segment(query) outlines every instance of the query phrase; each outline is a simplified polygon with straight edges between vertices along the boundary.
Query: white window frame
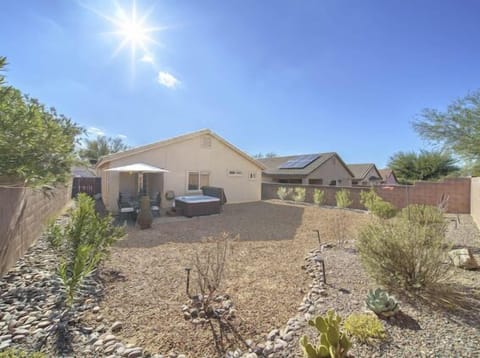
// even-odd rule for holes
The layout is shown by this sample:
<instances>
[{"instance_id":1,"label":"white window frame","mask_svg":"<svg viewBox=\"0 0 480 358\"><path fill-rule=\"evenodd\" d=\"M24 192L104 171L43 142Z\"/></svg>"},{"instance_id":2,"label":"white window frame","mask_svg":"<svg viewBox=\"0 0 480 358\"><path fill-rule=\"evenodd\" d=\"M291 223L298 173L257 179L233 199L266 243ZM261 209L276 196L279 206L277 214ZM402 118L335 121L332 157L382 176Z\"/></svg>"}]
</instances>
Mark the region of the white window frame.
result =
<instances>
[{"instance_id":1,"label":"white window frame","mask_svg":"<svg viewBox=\"0 0 480 358\"><path fill-rule=\"evenodd\" d=\"M208 181L209 181L208 185L210 185L210 171L202 170L188 170L186 173L186 192L191 193L196 193L201 192L201 187L200 183L202 174L203 175L208 175ZM189 189L189 177L191 173L198 174L198 189Z\"/></svg>"},{"instance_id":2,"label":"white window frame","mask_svg":"<svg viewBox=\"0 0 480 358\"><path fill-rule=\"evenodd\" d=\"M243 171L239 169L227 169L227 175L231 177L242 177L243 175Z\"/></svg>"}]
</instances>

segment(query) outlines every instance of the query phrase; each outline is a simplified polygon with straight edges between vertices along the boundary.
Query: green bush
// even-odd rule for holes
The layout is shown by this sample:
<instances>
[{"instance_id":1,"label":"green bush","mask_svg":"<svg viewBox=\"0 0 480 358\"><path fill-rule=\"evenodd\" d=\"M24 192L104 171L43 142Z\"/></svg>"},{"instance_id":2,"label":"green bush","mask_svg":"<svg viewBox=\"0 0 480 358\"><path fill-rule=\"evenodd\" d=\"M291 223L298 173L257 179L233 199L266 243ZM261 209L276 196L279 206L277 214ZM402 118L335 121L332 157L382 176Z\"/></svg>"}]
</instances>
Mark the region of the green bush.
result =
<instances>
[{"instance_id":1,"label":"green bush","mask_svg":"<svg viewBox=\"0 0 480 358\"><path fill-rule=\"evenodd\" d=\"M315 346L310 343L306 335L300 339L300 345L305 357L310 358L338 358L347 357L348 351L351 347L351 344L346 334L341 331L341 317L336 314L333 310L329 310L325 316L319 316L312 320L309 320L309 325L315 327L319 333L318 345Z\"/></svg>"},{"instance_id":2,"label":"green bush","mask_svg":"<svg viewBox=\"0 0 480 358\"><path fill-rule=\"evenodd\" d=\"M385 339L385 330L383 325L381 321L375 316L371 314L352 313L351 315L347 317L344 323L344 330L349 336L354 337L359 341L363 343L367 343L372 339Z\"/></svg>"},{"instance_id":3,"label":"green bush","mask_svg":"<svg viewBox=\"0 0 480 358\"><path fill-rule=\"evenodd\" d=\"M360 200L361 204L365 206L371 213L380 218L387 219L394 217L396 214L396 210L394 206L390 203L385 201L377 194L373 188L368 191L361 191L360 196Z\"/></svg>"},{"instance_id":4,"label":"green bush","mask_svg":"<svg viewBox=\"0 0 480 358\"><path fill-rule=\"evenodd\" d=\"M444 264L446 255L445 225L420 225L401 217L392 220L371 223L362 230L357 241L357 246L361 260L366 269L377 282L394 287L399 286L406 289L417 288L422 288L433 285L442 280L445 276L447 268Z\"/></svg>"},{"instance_id":5,"label":"green bush","mask_svg":"<svg viewBox=\"0 0 480 358\"><path fill-rule=\"evenodd\" d=\"M434 206L416 204L412 204L401 210L399 215L404 219L420 225L438 224L445 225L445 220L443 214L441 210Z\"/></svg>"},{"instance_id":6,"label":"green bush","mask_svg":"<svg viewBox=\"0 0 480 358\"><path fill-rule=\"evenodd\" d=\"M64 226L57 224L50 224L47 233L47 237L53 248L57 251L60 260L59 271L59 276L65 288L67 296L66 301L67 305L71 305L79 285L95 268L102 258L106 256L110 247L113 243L124 235L123 228L115 227L112 223L112 218L109 216L102 218L96 213L93 199L84 194L77 195L76 207L70 211L70 221Z\"/></svg>"},{"instance_id":7,"label":"green bush","mask_svg":"<svg viewBox=\"0 0 480 358\"><path fill-rule=\"evenodd\" d=\"M336 206L339 208L348 208L353 202L350 198L350 193L348 190L344 189L341 190L336 192L335 196L336 200Z\"/></svg>"},{"instance_id":8,"label":"green bush","mask_svg":"<svg viewBox=\"0 0 480 358\"><path fill-rule=\"evenodd\" d=\"M0 358L44 358L48 357L43 353L39 352L27 352L23 350L15 349L8 349L1 352L0 353Z\"/></svg>"},{"instance_id":9,"label":"green bush","mask_svg":"<svg viewBox=\"0 0 480 358\"><path fill-rule=\"evenodd\" d=\"M292 190L289 188L283 187L279 187L277 191L277 197L278 195L279 199L284 200L291 194Z\"/></svg>"},{"instance_id":10,"label":"green bush","mask_svg":"<svg viewBox=\"0 0 480 358\"><path fill-rule=\"evenodd\" d=\"M320 206L324 204L325 200L325 192L322 190L318 189L314 189L313 200L315 204Z\"/></svg>"},{"instance_id":11,"label":"green bush","mask_svg":"<svg viewBox=\"0 0 480 358\"><path fill-rule=\"evenodd\" d=\"M305 201L306 193L306 189L301 187L296 187L294 190L293 196L293 200L297 202L303 202Z\"/></svg>"}]
</instances>

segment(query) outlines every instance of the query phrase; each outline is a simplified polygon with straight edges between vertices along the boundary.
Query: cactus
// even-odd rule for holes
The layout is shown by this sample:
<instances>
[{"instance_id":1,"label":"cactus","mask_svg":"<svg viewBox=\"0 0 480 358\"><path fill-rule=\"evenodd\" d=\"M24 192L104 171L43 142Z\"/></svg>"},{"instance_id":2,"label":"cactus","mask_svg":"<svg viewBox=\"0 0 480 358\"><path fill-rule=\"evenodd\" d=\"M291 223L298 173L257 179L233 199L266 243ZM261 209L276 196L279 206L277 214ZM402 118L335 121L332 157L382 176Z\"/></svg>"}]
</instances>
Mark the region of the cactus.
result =
<instances>
[{"instance_id":1,"label":"cactus","mask_svg":"<svg viewBox=\"0 0 480 358\"><path fill-rule=\"evenodd\" d=\"M319 333L319 342L317 346L311 344L306 336L303 336L300 340L300 345L306 358L339 358L346 357L348 351L351 347L351 344L348 338L340 329L341 317L336 314L333 310L329 310L325 316L318 316L313 320L309 320L309 325L316 327Z\"/></svg>"},{"instance_id":2,"label":"cactus","mask_svg":"<svg viewBox=\"0 0 480 358\"><path fill-rule=\"evenodd\" d=\"M399 307L398 303L394 297L390 295L384 290L378 288L374 290L369 290L366 300L367 307L379 316L388 317L395 315L399 311Z\"/></svg>"}]
</instances>

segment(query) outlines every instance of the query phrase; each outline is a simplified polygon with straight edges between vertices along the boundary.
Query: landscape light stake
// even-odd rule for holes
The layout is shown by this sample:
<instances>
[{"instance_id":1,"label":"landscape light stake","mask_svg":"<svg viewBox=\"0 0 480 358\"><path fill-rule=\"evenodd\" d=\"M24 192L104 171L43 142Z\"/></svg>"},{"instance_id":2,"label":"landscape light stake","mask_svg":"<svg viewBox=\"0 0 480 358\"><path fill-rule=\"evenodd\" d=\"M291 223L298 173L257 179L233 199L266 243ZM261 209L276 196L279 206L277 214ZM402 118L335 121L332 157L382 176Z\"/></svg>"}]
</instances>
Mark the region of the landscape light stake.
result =
<instances>
[{"instance_id":1,"label":"landscape light stake","mask_svg":"<svg viewBox=\"0 0 480 358\"><path fill-rule=\"evenodd\" d=\"M312 231L317 233L317 234L319 246L321 246L320 234L319 230L314 230Z\"/></svg>"},{"instance_id":2,"label":"landscape light stake","mask_svg":"<svg viewBox=\"0 0 480 358\"><path fill-rule=\"evenodd\" d=\"M189 288L190 274L191 268L185 268L186 273L187 272L186 289L186 293L188 297L191 297L189 293Z\"/></svg>"},{"instance_id":3,"label":"landscape light stake","mask_svg":"<svg viewBox=\"0 0 480 358\"><path fill-rule=\"evenodd\" d=\"M324 259L317 255L314 260L315 261L319 264L323 265L322 266L323 283L326 284L326 279L325 266Z\"/></svg>"}]
</instances>

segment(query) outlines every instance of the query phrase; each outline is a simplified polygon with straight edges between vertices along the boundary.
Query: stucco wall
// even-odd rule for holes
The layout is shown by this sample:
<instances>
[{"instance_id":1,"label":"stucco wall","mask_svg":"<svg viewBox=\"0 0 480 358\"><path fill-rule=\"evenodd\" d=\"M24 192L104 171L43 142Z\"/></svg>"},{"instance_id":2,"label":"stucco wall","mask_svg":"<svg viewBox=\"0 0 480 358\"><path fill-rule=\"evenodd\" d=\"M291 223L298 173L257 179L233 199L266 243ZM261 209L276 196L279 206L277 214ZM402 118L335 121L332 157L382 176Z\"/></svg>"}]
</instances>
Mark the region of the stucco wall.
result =
<instances>
[{"instance_id":1,"label":"stucco wall","mask_svg":"<svg viewBox=\"0 0 480 358\"><path fill-rule=\"evenodd\" d=\"M305 179L304 184L308 184L308 179L323 179L323 185L328 185L333 180L335 180L339 186L351 186L351 175L338 159L334 156L328 160L315 170ZM341 184L337 181L341 180Z\"/></svg>"},{"instance_id":2,"label":"stucco wall","mask_svg":"<svg viewBox=\"0 0 480 358\"><path fill-rule=\"evenodd\" d=\"M471 179L471 198L470 196L471 204L471 214L478 228L479 227L480 229L480 177L476 177Z\"/></svg>"},{"instance_id":3,"label":"stucco wall","mask_svg":"<svg viewBox=\"0 0 480 358\"><path fill-rule=\"evenodd\" d=\"M108 163L111 168L140 162L167 169L169 173L164 173L163 192L173 190L177 196L199 193L187 191L187 171L204 171L210 174L210 185L224 188L229 203L247 202L261 200L261 169L253 163L237 153L212 136L207 134L186 140L114 160ZM117 210L118 187L119 183L118 173L104 171L103 167L98 170L102 180L102 192L105 204L108 210L113 211ZM228 176L228 170L238 170L242 172L242 176ZM205 145L205 135L210 138L210 146ZM251 172L256 173L256 178L252 180L248 179ZM166 201L162 199L162 206L167 205ZM104 185L104 181L109 183Z\"/></svg>"},{"instance_id":4,"label":"stucco wall","mask_svg":"<svg viewBox=\"0 0 480 358\"><path fill-rule=\"evenodd\" d=\"M7 271L27 250L41 234L45 223L51 217L55 217L65 206L69 202L71 194L71 186L60 187L45 193L39 190L35 190L27 188L12 188L0 187L0 275Z\"/></svg>"}]
</instances>

